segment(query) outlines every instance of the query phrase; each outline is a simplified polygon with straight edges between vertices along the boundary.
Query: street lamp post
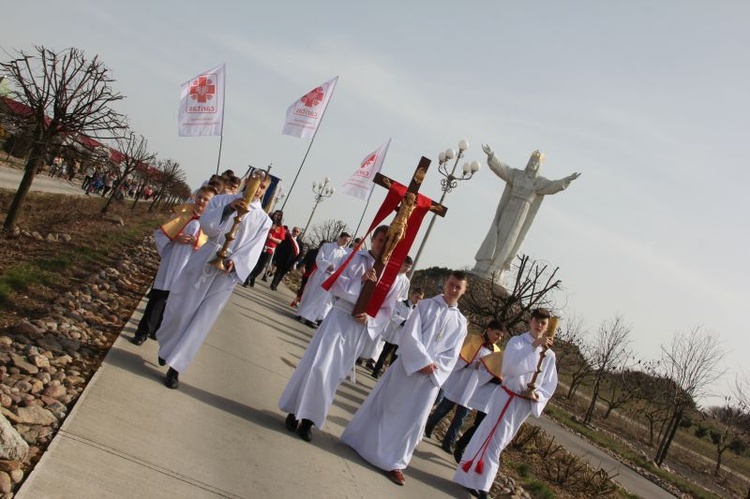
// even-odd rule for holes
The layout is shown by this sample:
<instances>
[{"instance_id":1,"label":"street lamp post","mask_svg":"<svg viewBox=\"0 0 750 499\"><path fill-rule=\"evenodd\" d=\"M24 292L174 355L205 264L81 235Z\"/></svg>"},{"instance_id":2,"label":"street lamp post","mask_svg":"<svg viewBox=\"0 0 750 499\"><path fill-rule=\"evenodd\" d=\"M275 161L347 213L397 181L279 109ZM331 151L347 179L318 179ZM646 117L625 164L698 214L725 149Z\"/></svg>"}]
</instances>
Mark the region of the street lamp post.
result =
<instances>
[{"instance_id":1,"label":"street lamp post","mask_svg":"<svg viewBox=\"0 0 750 499\"><path fill-rule=\"evenodd\" d=\"M478 161L469 162L463 163L461 176L456 176L456 169L460 160L469 146L467 140L460 140L458 146L458 153L451 147L439 153L438 158L439 160L438 171L444 178L441 179L441 185L442 195L438 204L442 204L447 194L457 187L458 182L471 179L481 166ZM432 217L414 260L409 276L410 279L417 267L417 264L430 234L437 215L433 213ZM449 173L447 164L451 159L455 159L452 168Z\"/></svg>"},{"instance_id":2,"label":"street lamp post","mask_svg":"<svg viewBox=\"0 0 750 499\"><path fill-rule=\"evenodd\" d=\"M319 183L313 181L312 190L315 195L315 203L306 225L302 233L302 237L307 237L307 231L310 225L311 221L319 203L326 199L331 197L335 192L335 188L329 186L330 181L330 177L325 177L324 182Z\"/></svg>"}]
</instances>

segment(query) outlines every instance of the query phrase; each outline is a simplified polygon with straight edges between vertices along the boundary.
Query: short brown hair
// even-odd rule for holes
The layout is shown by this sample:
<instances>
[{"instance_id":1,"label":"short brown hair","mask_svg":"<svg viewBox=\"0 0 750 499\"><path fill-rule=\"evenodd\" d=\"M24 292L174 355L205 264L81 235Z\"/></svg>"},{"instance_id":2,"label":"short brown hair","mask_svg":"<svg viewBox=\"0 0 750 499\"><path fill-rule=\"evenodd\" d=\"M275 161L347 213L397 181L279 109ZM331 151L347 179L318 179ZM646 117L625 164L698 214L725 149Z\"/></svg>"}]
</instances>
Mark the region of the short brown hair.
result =
<instances>
[{"instance_id":1,"label":"short brown hair","mask_svg":"<svg viewBox=\"0 0 750 499\"><path fill-rule=\"evenodd\" d=\"M199 193L204 193L213 195L217 195L218 191L215 186L214 186L210 184L207 184L202 186L196 191L196 195Z\"/></svg>"},{"instance_id":2,"label":"short brown hair","mask_svg":"<svg viewBox=\"0 0 750 499\"><path fill-rule=\"evenodd\" d=\"M453 270L450 274L450 276L454 276L457 280L462 281L468 281L468 277L466 273L462 271L458 270Z\"/></svg>"},{"instance_id":3,"label":"short brown hair","mask_svg":"<svg viewBox=\"0 0 750 499\"><path fill-rule=\"evenodd\" d=\"M493 319L486 325L485 329L492 330L498 330L506 332L508 330L504 323L499 320L495 319Z\"/></svg>"},{"instance_id":4,"label":"short brown hair","mask_svg":"<svg viewBox=\"0 0 750 499\"><path fill-rule=\"evenodd\" d=\"M531 318L542 319L549 319L553 316L549 310L549 309L543 308L536 308L538 309L534 309L531 313Z\"/></svg>"}]
</instances>

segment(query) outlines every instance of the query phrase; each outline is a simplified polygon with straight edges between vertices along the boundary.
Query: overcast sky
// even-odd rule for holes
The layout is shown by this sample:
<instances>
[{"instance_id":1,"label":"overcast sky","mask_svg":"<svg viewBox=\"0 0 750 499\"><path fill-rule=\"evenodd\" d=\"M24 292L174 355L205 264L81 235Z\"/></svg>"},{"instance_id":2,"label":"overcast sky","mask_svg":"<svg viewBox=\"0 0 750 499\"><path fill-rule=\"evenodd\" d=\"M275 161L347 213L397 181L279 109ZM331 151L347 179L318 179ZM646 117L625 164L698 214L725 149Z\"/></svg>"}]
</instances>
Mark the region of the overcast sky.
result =
<instances>
[{"instance_id":1,"label":"overcast sky","mask_svg":"<svg viewBox=\"0 0 750 499\"><path fill-rule=\"evenodd\" d=\"M470 267L492 219L505 183L489 170L480 144L489 144L506 164L523 169L533 149L546 153L541 175L554 180L579 171L582 175L567 190L546 198L521 251L558 268L564 289L555 299L563 317L578 314L593 333L601 322L620 312L632 328L633 347L643 359L654 359L675 334L701 326L717 335L727 353L723 366L727 374L713 389L726 393L750 347L750 332L743 311L750 302L746 256L750 245L747 192L750 182L745 156L750 128L748 3L740 1L522 2L498 1L263 2L39 1L14 3L4 9L0 46L5 51L43 45L58 50L74 46L101 57L112 71L118 90L128 97L119 107L160 158L178 160L194 188L216 170L219 137L178 138L176 118L181 83L209 68L227 63L226 108L221 169L273 165L272 172L290 186L310 141L281 134L286 108L296 99L334 76L340 77L323 122L284 212L287 224L304 225L314 204L311 183L329 176L338 188L369 152L393 138L382 172L405 183L423 154L434 162L421 191L439 200L438 152L468 139L467 161L480 160L482 171L447 195L448 216L436 222L419 266ZM364 210L364 201L338 194L320 204L312 223L338 218L355 228ZM365 219L368 223L385 194L377 192Z\"/></svg>"}]
</instances>

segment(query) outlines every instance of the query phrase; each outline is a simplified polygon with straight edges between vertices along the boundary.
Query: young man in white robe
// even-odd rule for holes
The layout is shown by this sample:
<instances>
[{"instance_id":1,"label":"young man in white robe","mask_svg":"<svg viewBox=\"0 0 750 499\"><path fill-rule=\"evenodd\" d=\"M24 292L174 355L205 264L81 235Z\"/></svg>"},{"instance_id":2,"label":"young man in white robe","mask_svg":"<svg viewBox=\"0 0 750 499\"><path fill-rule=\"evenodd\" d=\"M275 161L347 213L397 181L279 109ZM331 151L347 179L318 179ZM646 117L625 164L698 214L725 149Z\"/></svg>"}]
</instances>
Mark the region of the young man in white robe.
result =
<instances>
[{"instance_id":1,"label":"young man in white robe","mask_svg":"<svg viewBox=\"0 0 750 499\"><path fill-rule=\"evenodd\" d=\"M454 476L454 481L464 486L481 498L486 498L499 468L500 453L511 441L524 421L532 414L539 418L544 408L556 389L558 379L555 362L555 353L548 348L552 345L552 339L545 336L551 314L547 309L537 309L532 312L530 322L530 331L510 339L503 354L501 389L495 392L490 409L474 434L465 451ZM528 396L525 392L537 368L541 352L547 348L541 367L541 371L536 380L536 388L533 396Z\"/></svg>"},{"instance_id":2,"label":"young man in white robe","mask_svg":"<svg viewBox=\"0 0 750 499\"><path fill-rule=\"evenodd\" d=\"M405 482L403 471L408 465L415 449L421 439L427 418L438 391L453 369L467 331L467 321L457 306L459 298L466 292L467 278L463 272L453 271L445 282L442 294L429 299L421 300L407 321L401 334L398 358L381 379L356 413L340 438L367 461L385 471L392 482L403 486Z\"/></svg>"},{"instance_id":3,"label":"young man in white robe","mask_svg":"<svg viewBox=\"0 0 750 499\"><path fill-rule=\"evenodd\" d=\"M262 181L248 207L240 194L219 195L213 198L200 219L201 229L209 239L190 259L174 285L167 303L163 322L156 334L159 346L159 365L169 364L165 385L175 390L179 385L178 377L190 364L230 297L236 284L244 282L256 264L272 222L261 206L261 200L270 183L270 177L266 176ZM217 251L223 247L226 235L233 227L236 209L249 208L239 224L234 238L228 246L229 256L224 262L225 270L221 270L208 263L217 258Z\"/></svg>"},{"instance_id":4,"label":"young man in white robe","mask_svg":"<svg viewBox=\"0 0 750 499\"><path fill-rule=\"evenodd\" d=\"M429 438L437 424L455 407L455 413L450 425L441 443L441 448L448 453L452 453L458 433L470 411L468 404L475 390L479 386L481 359L486 356L501 350L496 344L502 337L504 329L498 321L493 319L486 327L481 335L471 334L467 336L461 349L458 360L453 371L442 387L443 397L427 420L425 431L425 436Z\"/></svg>"},{"instance_id":5,"label":"young man in white robe","mask_svg":"<svg viewBox=\"0 0 750 499\"><path fill-rule=\"evenodd\" d=\"M297 319L313 328L318 322L322 321L331 309L333 297L330 292L321 287L324 282L347 256L349 252L348 244L352 237L348 233L342 232L335 242L326 243L320 246L316 259L316 269L309 278L298 306Z\"/></svg>"},{"instance_id":6,"label":"young man in white robe","mask_svg":"<svg viewBox=\"0 0 750 499\"><path fill-rule=\"evenodd\" d=\"M155 340L155 334L161 324L170 290L190 258L207 240L206 236L201 232L199 219L210 201L218 192L210 186L203 186L196 191L193 203L182 205L182 209L177 215L154 231L154 238L160 259L160 263L149 294L149 298L136 332L130 343L141 346L149 337Z\"/></svg>"},{"instance_id":7,"label":"young man in white robe","mask_svg":"<svg viewBox=\"0 0 750 499\"><path fill-rule=\"evenodd\" d=\"M385 242L388 226L384 224L373 231L370 251L359 251L351 260L329 290L334 297L333 307L316 332L283 392L279 402L280 409L287 413L286 426L289 431L297 431L302 439L308 442L312 440L312 426L322 428L338 387L355 365L356 360L361 354L367 340L371 338L382 322L391 316L396 299L387 297L375 318L371 318L364 312L352 317L352 312L365 280L377 281L377 277L373 267L375 262L373 254L379 254Z\"/></svg>"},{"instance_id":8,"label":"young man in white robe","mask_svg":"<svg viewBox=\"0 0 750 499\"><path fill-rule=\"evenodd\" d=\"M356 364L361 365L362 361L366 361L366 368L372 371L385 343L382 336L390 321L386 321L376 333L375 337L367 342L362 355ZM395 280L392 284L388 294L392 294L396 296L396 302L402 302L408 298L410 283L407 273L411 268L413 261L411 257L407 256L401 266Z\"/></svg>"}]
</instances>

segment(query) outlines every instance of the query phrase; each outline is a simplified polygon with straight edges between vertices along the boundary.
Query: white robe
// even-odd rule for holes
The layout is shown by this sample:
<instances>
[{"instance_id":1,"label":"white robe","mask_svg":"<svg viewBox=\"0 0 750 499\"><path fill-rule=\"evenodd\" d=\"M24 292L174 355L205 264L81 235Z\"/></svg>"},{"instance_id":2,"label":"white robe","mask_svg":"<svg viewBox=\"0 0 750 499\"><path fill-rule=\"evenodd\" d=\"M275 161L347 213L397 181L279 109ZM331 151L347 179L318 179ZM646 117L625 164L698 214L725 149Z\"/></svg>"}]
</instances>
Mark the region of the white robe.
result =
<instances>
[{"instance_id":1,"label":"white robe","mask_svg":"<svg viewBox=\"0 0 750 499\"><path fill-rule=\"evenodd\" d=\"M313 338L283 392L279 402L280 409L287 413L295 414L296 419L309 419L319 428L323 427L330 407L338 387L352 369L357 359L361 354L367 340L374 334L375 319L369 318L367 325L358 322L350 315L361 291L363 274L373 266L374 258L366 251L360 251L353 258L333 285L330 291L335 298L332 309L315 333ZM381 307L377 320L382 315L390 316L394 304L386 300Z\"/></svg>"},{"instance_id":2,"label":"white robe","mask_svg":"<svg viewBox=\"0 0 750 499\"><path fill-rule=\"evenodd\" d=\"M511 338L504 351L502 368L503 386L494 392L489 410L464 452L462 461L459 465L454 476L454 481L466 487L478 490L489 491L499 468L500 453L510 442L529 415L539 416L556 389L557 383L557 375L554 352L548 349L542 365L542 371L536 381L539 400L533 401L509 394L507 390L516 394L522 394L537 368L541 347L532 348L533 339L529 333ZM477 464L483 461L483 469L477 473ZM464 465L468 467L468 471L463 470Z\"/></svg>"},{"instance_id":3,"label":"white robe","mask_svg":"<svg viewBox=\"0 0 750 499\"><path fill-rule=\"evenodd\" d=\"M384 341L382 337L385 330L391 321L389 320L376 325L376 337L369 340L366 345L361 358L370 359L377 361L384 346ZM387 301L394 294L396 302L400 302L408 298L408 294L410 285L410 281L405 273L399 273L392 284L387 296Z\"/></svg>"},{"instance_id":4,"label":"white robe","mask_svg":"<svg viewBox=\"0 0 750 499\"><path fill-rule=\"evenodd\" d=\"M382 335L382 339L387 342L398 346L400 336L403 330L402 326L410 316L415 306L409 299L400 301L395 304L394 311Z\"/></svg>"},{"instance_id":5,"label":"white robe","mask_svg":"<svg viewBox=\"0 0 750 499\"><path fill-rule=\"evenodd\" d=\"M356 413L342 435L342 441L353 448L359 455L372 464L386 471L406 468L421 437L430 411L438 391L453 368L467 331L467 321L456 306L449 307L441 295L420 302L402 330L398 358L381 379ZM439 369L429 375L421 374L419 370L434 362Z\"/></svg>"},{"instance_id":6,"label":"white robe","mask_svg":"<svg viewBox=\"0 0 750 499\"><path fill-rule=\"evenodd\" d=\"M491 353L494 351L482 346L472 362L468 363L460 358L457 361L455 368L442 387L444 397L453 402L459 405L467 407L470 399L480 384L479 368L482 366L480 358Z\"/></svg>"},{"instance_id":7,"label":"white robe","mask_svg":"<svg viewBox=\"0 0 750 499\"><path fill-rule=\"evenodd\" d=\"M182 271L190 258L197 251L193 244L183 244L174 242L163 232L161 228L157 228L154 234L157 250L160 256L160 263L153 284L154 289L170 291L176 279ZM181 231L180 234L198 236L200 229L200 224L198 220L190 220Z\"/></svg>"},{"instance_id":8,"label":"white robe","mask_svg":"<svg viewBox=\"0 0 750 499\"><path fill-rule=\"evenodd\" d=\"M207 264L215 258L234 222L235 211L224 222L220 221L223 210L230 202L241 197L240 195L220 195L212 199L200 219L201 229L210 238L190 259L174 283L166 307L163 321L156 334L159 345L159 357L165 359L168 365L179 372L183 372L191 362L231 295L236 284L245 280L257 262L272 222L258 201L251 203L250 210L239 225L235 238L229 246L229 258L234 262L234 271L228 274Z\"/></svg>"},{"instance_id":9,"label":"white robe","mask_svg":"<svg viewBox=\"0 0 750 499\"><path fill-rule=\"evenodd\" d=\"M346 247L339 246L335 241L321 246L316 257L316 269L310 276L306 285L297 310L297 315L309 321L314 322L324 319L332 307L332 297L330 292L325 290L321 286L345 258L350 250ZM329 266L333 266L333 270L329 270Z\"/></svg>"},{"instance_id":10,"label":"white robe","mask_svg":"<svg viewBox=\"0 0 750 499\"><path fill-rule=\"evenodd\" d=\"M496 377L488 371L482 363L478 370L477 375L478 379L477 386L467 403L465 407L487 414L491 406L492 400L496 391L501 389L501 384L491 381Z\"/></svg>"}]
</instances>

